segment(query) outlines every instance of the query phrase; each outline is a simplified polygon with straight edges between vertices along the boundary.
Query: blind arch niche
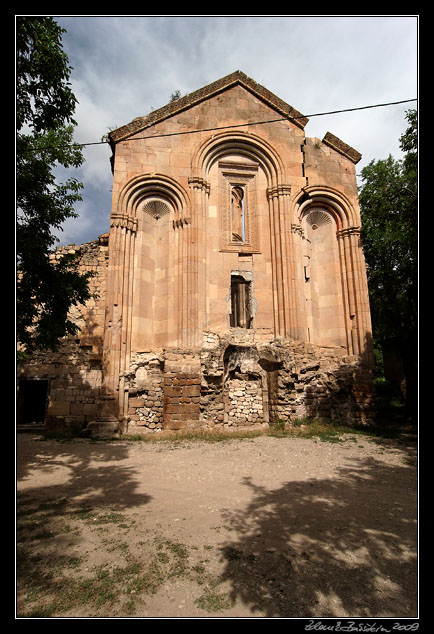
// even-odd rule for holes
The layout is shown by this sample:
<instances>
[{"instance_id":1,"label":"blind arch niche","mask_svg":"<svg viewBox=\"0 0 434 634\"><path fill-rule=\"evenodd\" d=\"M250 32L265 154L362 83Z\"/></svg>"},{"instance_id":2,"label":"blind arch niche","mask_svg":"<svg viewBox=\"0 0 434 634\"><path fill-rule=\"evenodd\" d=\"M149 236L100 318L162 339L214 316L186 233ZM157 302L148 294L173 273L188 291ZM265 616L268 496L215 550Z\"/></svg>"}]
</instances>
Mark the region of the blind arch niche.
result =
<instances>
[{"instance_id":1,"label":"blind arch niche","mask_svg":"<svg viewBox=\"0 0 434 634\"><path fill-rule=\"evenodd\" d=\"M337 228L335 217L325 206L317 204L306 209L302 217L303 241L303 269L307 340L318 345L324 345L346 347L346 335L342 277L340 262L339 247L336 236Z\"/></svg>"}]
</instances>

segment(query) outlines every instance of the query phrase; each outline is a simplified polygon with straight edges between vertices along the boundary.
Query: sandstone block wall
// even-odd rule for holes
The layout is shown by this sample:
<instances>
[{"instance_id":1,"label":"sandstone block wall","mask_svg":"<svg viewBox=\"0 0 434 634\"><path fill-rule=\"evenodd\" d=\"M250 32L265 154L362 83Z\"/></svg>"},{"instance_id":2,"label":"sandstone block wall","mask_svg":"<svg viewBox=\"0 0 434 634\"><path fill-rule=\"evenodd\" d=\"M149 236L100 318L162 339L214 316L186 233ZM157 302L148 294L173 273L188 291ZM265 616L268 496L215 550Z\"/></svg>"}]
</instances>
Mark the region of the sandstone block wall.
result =
<instances>
[{"instance_id":1,"label":"sandstone block wall","mask_svg":"<svg viewBox=\"0 0 434 634\"><path fill-rule=\"evenodd\" d=\"M55 431L80 430L98 415L102 381L102 357L106 293L106 274L108 258L108 235L104 234L97 240L79 246L71 245L57 249L51 257L55 260L67 252L80 254L80 271L95 273L90 282L91 292L98 296L89 300L85 306L74 307L71 312L71 318L80 327L76 337L68 337L63 340L56 352L37 352L23 365L18 368L18 389L21 379L47 381L47 396L45 418L46 431ZM20 423L20 395L18 394L17 422Z\"/></svg>"},{"instance_id":2,"label":"sandstone block wall","mask_svg":"<svg viewBox=\"0 0 434 634\"><path fill-rule=\"evenodd\" d=\"M19 371L20 376L48 381L46 427L83 426L91 422L102 428L105 420L111 429L117 422L131 433L200 426L230 428L267 425L279 420L289 424L303 416L363 422L372 419L370 316L355 174L358 152L328 132L322 140L305 137L306 118L275 95L238 71L110 133L112 151L113 192L109 234L85 245L61 248L80 252L82 269L97 272L91 283L100 296L71 312L81 330L75 340L65 340L56 355L37 355Z\"/></svg>"},{"instance_id":3,"label":"sandstone block wall","mask_svg":"<svg viewBox=\"0 0 434 634\"><path fill-rule=\"evenodd\" d=\"M200 412L200 377L196 374L176 373L171 372L165 373L164 380L164 428L167 429L177 430L186 427L194 427L199 426Z\"/></svg>"}]
</instances>

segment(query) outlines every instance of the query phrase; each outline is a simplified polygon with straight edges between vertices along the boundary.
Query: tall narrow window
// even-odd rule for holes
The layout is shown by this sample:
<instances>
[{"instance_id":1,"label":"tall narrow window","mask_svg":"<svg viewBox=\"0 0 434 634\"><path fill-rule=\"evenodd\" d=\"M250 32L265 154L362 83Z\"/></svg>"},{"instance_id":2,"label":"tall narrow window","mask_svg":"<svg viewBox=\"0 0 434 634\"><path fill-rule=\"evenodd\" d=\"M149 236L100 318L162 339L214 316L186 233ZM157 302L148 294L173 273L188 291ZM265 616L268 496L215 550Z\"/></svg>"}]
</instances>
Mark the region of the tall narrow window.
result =
<instances>
[{"instance_id":1,"label":"tall narrow window","mask_svg":"<svg viewBox=\"0 0 434 634\"><path fill-rule=\"evenodd\" d=\"M251 299L251 282L245 280L242 276L236 275L231 275L231 305L230 326L233 327L250 329L252 322Z\"/></svg>"},{"instance_id":2,"label":"tall narrow window","mask_svg":"<svg viewBox=\"0 0 434 634\"><path fill-rule=\"evenodd\" d=\"M219 171L219 182L218 203L220 226L220 251L243 253L260 253L259 227L258 223L259 217L259 184L258 173L259 165L246 160L240 156L240 160L232 161L219 161L218 165Z\"/></svg>"},{"instance_id":3,"label":"tall narrow window","mask_svg":"<svg viewBox=\"0 0 434 634\"><path fill-rule=\"evenodd\" d=\"M243 188L239 186L232 187L231 195L232 217L232 239L238 241L245 242L245 217L244 196L244 192Z\"/></svg>"}]
</instances>

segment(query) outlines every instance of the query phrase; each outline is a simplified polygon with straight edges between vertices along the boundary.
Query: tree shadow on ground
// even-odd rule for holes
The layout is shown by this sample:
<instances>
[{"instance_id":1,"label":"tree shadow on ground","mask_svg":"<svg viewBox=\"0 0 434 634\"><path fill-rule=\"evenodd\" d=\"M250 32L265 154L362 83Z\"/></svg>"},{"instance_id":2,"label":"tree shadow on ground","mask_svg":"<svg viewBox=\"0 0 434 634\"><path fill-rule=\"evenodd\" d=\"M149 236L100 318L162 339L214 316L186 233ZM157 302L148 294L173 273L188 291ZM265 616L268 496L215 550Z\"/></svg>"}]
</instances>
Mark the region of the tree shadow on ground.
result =
<instances>
[{"instance_id":1,"label":"tree shadow on ground","mask_svg":"<svg viewBox=\"0 0 434 634\"><path fill-rule=\"evenodd\" d=\"M122 550L128 542L130 529L134 524L138 507L148 504L152 498L140 489L141 478L138 473L139 466L128 463L129 447L121 443L102 443L85 440L58 441L52 439L39 442L28 434L18 434L17 466L18 487L17 504L17 547L18 613L24 616L51 616L53 610L62 613L66 605L72 607L97 601L107 601L107 595L114 599L122 585L115 580L124 573L128 579L128 550ZM109 571L114 568L113 578L108 579ZM99 575L104 566L106 577Z\"/></svg>"},{"instance_id":2,"label":"tree shadow on ground","mask_svg":"<svg viewBox=\"0 0 434 634\"><path fill-rule=\"evenodd\" d=\"M148 503L152 497L136 491L139 481L134 467L122 465L122 461L128 458L129 447L121 443L102 443L85 440L58 441L54 440L42 440L38 443L32 442L26 447L26 434L23 433L21 442L18 434L17 465L17 480L23 482L27 479L31 481L32 473L38 472L38 486L32 486L30 490L34 501L62 498L67 499L69 504L86 504L94 507L115 504L120 509ZM63 475L55 475L62 469Z\"/></svg>"},{"instance_id":3,"label":"tree shadow on ground","mask_svg":"<svg viewBox=\"0 0 434 634\"><path fill-rule=\"evenodd\" d=\"M222 556L225 565L221 580L231 583L231 599L240 601L269 618L288 617L300 618L315 617L417 617L417 524L416 470L410 467L386 465L377 459L370 458L341 468L338 477L289 482L280 488L270 491L246 478L245 485L251 489L253 497L247 509L226 515L226 526L238 536L222 548Z\"/></svg>"}]
</instances>

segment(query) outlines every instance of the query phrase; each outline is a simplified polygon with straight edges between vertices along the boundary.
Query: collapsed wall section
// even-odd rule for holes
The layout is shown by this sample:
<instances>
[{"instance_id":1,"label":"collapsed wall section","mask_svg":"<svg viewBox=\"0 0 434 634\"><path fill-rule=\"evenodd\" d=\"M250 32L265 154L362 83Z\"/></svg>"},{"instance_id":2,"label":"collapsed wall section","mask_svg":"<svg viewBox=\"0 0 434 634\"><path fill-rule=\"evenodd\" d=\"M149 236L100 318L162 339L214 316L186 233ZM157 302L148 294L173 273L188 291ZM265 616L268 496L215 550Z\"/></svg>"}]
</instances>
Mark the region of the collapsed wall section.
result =
<instances>
[{"instance_id":1,"label":"collapsed wall section","mask_svg":"<svg viewBox=\"0 0 434 634\"><path fill-rule=\"evenodd\" d=\"M195 353L181 350L167 352L161 351L158 356L149 353L136 358L128 374L128 384L130 392L128 415L128 433L146 433L165 430L177 430L191 428L227 429L268 427L277 421L290 425L303 418L319 418L323 420L362 424L370 423L375 416L372 388L372 369L359 357L347 357L342 349L321 347L299 342L277 339L264 343L253 343L232 335L220 336L215 333L205 333L203 350Z\"/></svg>"}]
</instances>

